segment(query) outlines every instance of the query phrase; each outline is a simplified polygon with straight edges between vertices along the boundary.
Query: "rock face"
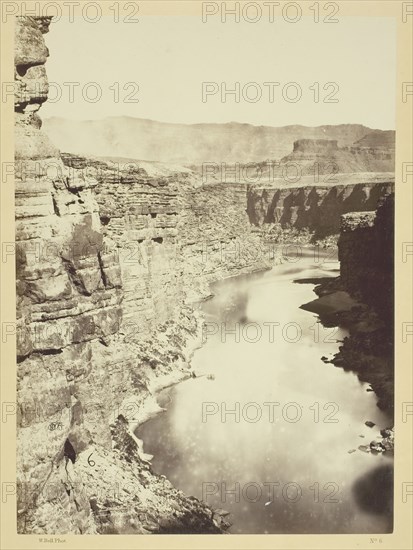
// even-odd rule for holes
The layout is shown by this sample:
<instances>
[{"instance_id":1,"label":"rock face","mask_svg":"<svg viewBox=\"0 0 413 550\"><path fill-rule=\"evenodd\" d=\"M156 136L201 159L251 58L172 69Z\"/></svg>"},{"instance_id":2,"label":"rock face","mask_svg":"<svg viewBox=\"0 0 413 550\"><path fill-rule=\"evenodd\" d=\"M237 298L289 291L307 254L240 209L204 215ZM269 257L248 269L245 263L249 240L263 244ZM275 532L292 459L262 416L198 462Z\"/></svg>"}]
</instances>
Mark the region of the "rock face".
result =
<instances>
[{"instance_id":1,"label":"rock face","mask_svg":"<svg viewBox=\"0 0 413 550\"><path fill-rule=\"evenodd\" d=\"M352 295L357 295L365 302L374 308L381 317L392 326L394 310L394 195L390 194L378 207L377 212L349 213L342 217L340 237L339 242L340 277L343 285Z\"/></svg>"},{"instance_id":2,"label":"rock face","mask_svg":"<svg viewBox=\"0 0 413 550\"><path fill-rule=\"evenodd\" d=\"M377 405L388 413L391 418L394 411L394 194L390 193L380 198L377 211L351 212L342 216L338 248L340 264L340 277L323 281L314 289L319 298L300 307L318 314L322 323L326 326L341 326L349 330L350 336L345 338L337 353L331 361L335 366L356 372L361 381L370 383L371 387L366 391L374 391L378 398ZM385 443L373 444L372 449L390 451L394 447L392 438ZM365 421L366 425L371 426L371 421ZM370 451L370 447L363 447L364 450Z\"/></svg>"},{"instance_id":3,"label":"rock face","mask_svg":"<svg viewBox=\"0 0 413 550\"><path fill-rule=\"evenodd\" d=\"M41 32L48 32L49 18L27 18L17 17L15 29L15 120L16 147L15 152L16 159L29 159L52 158L57 155L57 150L44 134L40 132L41 121L37 114L42 103L47 100L48 84L44 64L49 54Z\"/></svg>"},{"instance_id":4,"label":"rock face","mask_svg":"<svg viewBox=\"0 0 413 550\"><path fill-rule=\"evenodd\" d=\"M278 224L283 228L294 228L298 230L309 230L316 239L339 233L341 215L355 211L371 211L376 209L381 199L390 193L394 187L391 181L378 183L366 183L328 186L324 185L311 185L307 186L278 188L274 187L251 187L248 194L248 202L247 211L251 223L262 228L266 224Z\"/></svg>"},{"instance_id":5,"label":"rock face","mask_svg":"<svg viewBox=\"0 0 413 550\"><path fill-rule=\"evenodd\" d=\"M313 231L321 211L329 212L321 232L338 231L339 215L359 204L371 211L388 184L345 188L256 189L239 184L200 185L198 174L187 169L156 168L126 162L106 161L67 154L61 155L42 131L38 110L47 97L47 80L44 65L49 54L43 38L50 22L49 18L19 17L16 24L16 189L17 368L18 436L17 468L18 486L18 533L137 533L220 532L222 526L204 504L177 491L168 481L152 472L131 429L157 407L154 395L156 389L190 376L189 362L194 349L201 341L201 320L194 303L209 295L210 281L268 267L268 257L259 254L262 240L256 226L273 221ZM361 138L369 130L358 126L350 141Z\"/></svg>"},{"instance_id":6,"label":"rock face","mask_svg":"<svg viewBox=\"0 0 413 550\"><path fill-rule=\"evenodd\" d=\"M187 172L150 176L141 168L91 161L59 153L40 130L41 122L36 112L48 94L44 66L48 54L43 37L49 22L44 18L20 17L16 27L16 89L26 91L16 95L16 238L18 394L18 530L22 533L76 533L221 532L208 507L184 495L149 469L127 424L141 422L156 404L153 394L158 387L189 376L189 358L201 339L201 322L191 303L207 295L209 280L261 267L255 258L222 257L221 245L259 242L252 234L245 208L245 188L196 189Z\"/></svg>"},{"instance_id":7,"label":"rock face","mask_svg":"<svg viewBox=\"0 0 413 550\"><path fill-rule=\"evenodd\" d=\"M378 397L378 405L392 415L394 410L394 195L390 194L381 201L376 212L350 213L343 216L340 235L338 243L340 266L339 287L359 301L359 306L347 313L345 321L350 332L333 361L338 366L355 371L361 380L369 382ZM393 442L389 441L389 448L393 448Z\"/></svg>"}]
</instances>

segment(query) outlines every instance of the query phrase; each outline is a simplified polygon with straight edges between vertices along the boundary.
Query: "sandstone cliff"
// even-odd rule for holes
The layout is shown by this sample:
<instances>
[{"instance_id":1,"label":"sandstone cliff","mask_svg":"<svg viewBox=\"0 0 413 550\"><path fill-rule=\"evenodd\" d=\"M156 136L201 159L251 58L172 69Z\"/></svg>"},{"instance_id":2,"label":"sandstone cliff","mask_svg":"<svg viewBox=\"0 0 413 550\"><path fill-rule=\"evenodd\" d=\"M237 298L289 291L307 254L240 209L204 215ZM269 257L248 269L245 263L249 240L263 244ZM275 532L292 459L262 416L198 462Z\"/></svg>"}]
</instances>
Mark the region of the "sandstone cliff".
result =
<instances>
[{"instance_id":1,"label":"sandstone cliff","mask_svg":"<svg viewBox=\"0 0 413 550\"><path fill-rule=\"evenodd\" d=\"M289 153L280 159L268 158L259 162L245 162L239 159L234 163L205 162L201 167L195 166L191 167L202 176L202 183L209 183L221 181L234 182L241 182L251 185L281 187L326 186L347 185L351 183L374 183L394 180L395 152L394 144L389 137L387 132L383 132L383 140L380 142L381 133L373 132L350 146L338 146L338 139L297 139L293 143Z\"/></svg>"}]
</instances>

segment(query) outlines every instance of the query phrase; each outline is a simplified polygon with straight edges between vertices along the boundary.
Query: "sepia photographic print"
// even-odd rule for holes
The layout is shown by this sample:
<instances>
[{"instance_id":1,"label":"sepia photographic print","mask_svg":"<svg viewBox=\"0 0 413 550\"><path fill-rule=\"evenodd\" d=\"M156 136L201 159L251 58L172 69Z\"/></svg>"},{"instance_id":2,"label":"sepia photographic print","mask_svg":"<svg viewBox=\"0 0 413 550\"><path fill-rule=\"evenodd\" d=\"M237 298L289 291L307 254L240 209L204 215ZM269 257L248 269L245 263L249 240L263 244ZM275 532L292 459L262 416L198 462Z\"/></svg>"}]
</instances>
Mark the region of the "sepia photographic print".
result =
<instances>
[{"instance_id":1,"label":"sepia photographic print","mask_svg":"<svg viewBox=\"0 0 413 550\"><path fill-rule=\"evenodd\" d=\"M2 2L2 377L5 384L2 395L2 495L4 548L384 548L412 548L412 293L413 238L412 233L412 2L156 2L78 2Z\"/></svg>"}]
</instances>

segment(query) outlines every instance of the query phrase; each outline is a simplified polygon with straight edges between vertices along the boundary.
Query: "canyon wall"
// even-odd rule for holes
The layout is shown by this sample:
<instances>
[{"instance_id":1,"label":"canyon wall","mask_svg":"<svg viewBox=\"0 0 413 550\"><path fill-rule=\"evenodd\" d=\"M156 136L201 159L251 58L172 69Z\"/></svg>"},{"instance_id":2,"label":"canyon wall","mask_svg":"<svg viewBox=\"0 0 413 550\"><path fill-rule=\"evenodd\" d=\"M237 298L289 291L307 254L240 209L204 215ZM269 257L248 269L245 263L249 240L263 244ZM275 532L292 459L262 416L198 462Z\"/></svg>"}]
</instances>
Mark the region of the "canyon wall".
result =
<instances>
[{"instance_id":1,"label":"canyon wall","mask_svg":"<svg viewBox=\"0 0 413 550\"><path fill-rule=\"evenodd\" d=\"M342 216L340 237L338 243L340 266L340 277L343 285L349 293L358 297L375 309L382 319L389 325L390 329L393 325L394 305L394 194L390 194L380 202L376 212L353 212Z\"/></svg>"},{"instance_id":2,"label":"canyon wall","mask_svg":"<svg viewBox=\"0 0 413 550\"><path fill-rule=\"evenodd\" d=\"M17 414L18 531L22 533L80 533L219 532L225 524L198 500L186 497L162 476L154 475L128 425L142 421L157 405L153 396L156 388L190 376L189 362L192 351L201 341L201 321L192 304L208 294L208 281L262 267L255 259L221 256L223 244L258 243L258 237L252 235L245 207L245 187L197 188L185 172L151 176L138 167L108 164L60 154L43 133L37 111L47 98L47 79L44 67L48 54L43 36L50 22L47 18L19 17L16 21L16 149L15 154L17 321Z\"/></svg>"},{"instance_id":3,"label":"canyon wall","mask_svg":"<svg viewBox=\"0 0 413 550\"><path fill-rule=\"evenodd\" d=\"M69 154L61 155L43 132L37 111L47 98L48 87L45 66L48 54L43 35L48 31L49 18L16 17L15 63L16 205L17 352L18 526L19 533L81 533L218 532L226 525L203 504L175 489L165 478L154 474L130 428L145 418L156 406L154 396L155 389L190 376L190 355L201 340L202 320L196 309L197 302L210 294L209 283L215 280L268 267L268 257L261 253L261 238L256 226L273 223L314 231L316 236L338 231L339 214L358 208L372 210L391 184L269 189L222 183L202 186L192 171L167 169L153 174L138 165L97 160Z\"/></svg>"},{"instance_id":4,"label":"canyon wall","mask_svg":"<svg viewBox=\"0 0 413 550\"><path fill-rule=\"evenodd\" d=\"M92 177L95 182L93 194L98 206L105 253L115 253L119 266L122 291L122 327L135 328L137 337L151 335L158 324L176 316L184 303L190 305L209 295L208 282L266 267L265 258L259 258L250 251L256 251L260 243L259 237L253 233L246 211L247 188L240 184L222 184L199 186L193 174L170 173L161 177L151 177L132 163L124 164L98 161L71 155L65 154L62 161L71 171L71 180Z\"/></svg>"},{"instance_id":5,"label":"canyon wall","mask_svg":"<svg viewBox=\"0 0 413 550\"><path fill-rule=\"evenodd\" d=\"M342 320L349 330L350 336L345 338L339 352L332 362L337 365L356 372L360 380L369 382L378 398L377 405L392 416L394 412L394 194L390 194L381 201L375 212L355 212L346 214L342 218L340 237L338 243L340 266L339 288L346 291L358 301L358 305L349 312L345 313ZM391 436L387 443L393 448L393 431L389 431L383 437Z\"/></svg>"},{"instance_id":6,"label":"canyon wall","mask_svg":"<svg viewBox=\"0 0 413 550\"><path fill-rule=\"evenodd\" d=\"M376 209L381 199L393 191L393 182L387 181L374 183L361 183L334 185L314 185L278 188L274 187L251 186L248 195L248 202L247 211L251 223L259 227L265 227L265 224L278 224L283 228L293 228L299 231L306 230L312 232L314 241L330 235L337 235L340 230L340 216L346 213L356 211L371 211Z\"/></svg>"}]
</instances>

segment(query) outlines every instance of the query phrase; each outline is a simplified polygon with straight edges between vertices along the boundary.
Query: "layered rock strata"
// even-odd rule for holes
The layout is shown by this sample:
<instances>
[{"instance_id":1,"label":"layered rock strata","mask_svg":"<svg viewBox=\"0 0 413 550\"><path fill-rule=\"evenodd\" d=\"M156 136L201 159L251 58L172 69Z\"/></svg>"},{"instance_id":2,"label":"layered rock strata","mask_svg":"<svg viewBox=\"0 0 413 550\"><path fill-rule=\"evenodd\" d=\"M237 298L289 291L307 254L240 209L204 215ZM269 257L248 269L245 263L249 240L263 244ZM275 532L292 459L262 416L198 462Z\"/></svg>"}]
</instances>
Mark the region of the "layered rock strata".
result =
<instances>
[{"instance_id":1,"label":"layered rock strata","mask_svg":"<svg viewBox=\"0 0 413 550\"><path fill-rule=\"evenodd\" d=\"M48 53L43 37L50 21L45 18L19 17L16 23L16 221L18 454L18 530L22 533L81 533L220 532L224 524L206 506L174 489L164 478L154 475L129 427L143 420L156 408L155 390L190 375L189 358L201 339L201 322L191 303L208 294L208 280L262 267L254 260L224 260L216 251L216 244L259 240L251 234L245 208L236 214L246 193L236 189L208 190L196 189L186 172L153 177L138 167L95 162L68 155L62 157L42 132L37 111L48 95L44 66ZM218 208L213 213L204 205L207 194ZM224 216L217 206L228 208Z\"/></svg>"},{"instance_id":2,"label":"layered rock strata","mask_svg":"<svg viewBox=\"0 0 413 550\"><path fill-rule=\"evenodd\" d=\"M319 139L301 139L294 142L293 152L281 159L281 166L290 163L300 163L302 174L330 174L330 181L338 173L377 172L394 172L395 154L394 143L389 143L383 138L383 144L378 139L376 144L366 136L365 141L361 140L349 146L339 147L337 140Z\"/></svg>"},{"instance_id":3,"label":"layered rock strata","mask_svg":"<svg viewBox=\"0 0 413 550\"><path fill-rule=\"evenodd\" d=\"M227 526L203 504L185 496L162 477L154 474L130 428L156 410L155 390L190 375L189 362L193 351L201 342L202 320L196 310L196 302L210 294L209 283L215 280L268 267L269 259L256 226L276 219L314 231L316 227L316 211L333 208L334 214L325 227L335 232L341 210L332 207L348 193L360 196L360 190L337 189L329 198L330 191L307 191L307 215L283 195L281 211L274 200L276 189L265 193L240 184L199 185L199 177L189 170L167 169L151 172L138 164L97 160L59 153L42 131L38 110L47 97L47 80L44 68L48 53L43 36L50 22L49 18L21 17L16 19L16 104L16 273L17 283L18 525L19 533L112 533L219 532ZM369 210L384 190L373 187L366 192L365 205ZM279 190L286 194L302 196L302 191Z\"/></svg>"},{"instance_id":4,"label":"layered rock strata","mask_svg":"<svg viewBox=\"0 0 413 550\"><path fill-rule=\"evenodd\" d=\"M343 214L356 211L374 211L382 199L393 191L394 185L392 181L383 181L379 182L346 184L336 185L313 185L284 188L253 186L249 189L247 210L250 222L254 225L263 229L272 225L285 229L290 228L299 231L308 231L315 240L340 233L340 219Z\"/></svg>"}]
</instances>

